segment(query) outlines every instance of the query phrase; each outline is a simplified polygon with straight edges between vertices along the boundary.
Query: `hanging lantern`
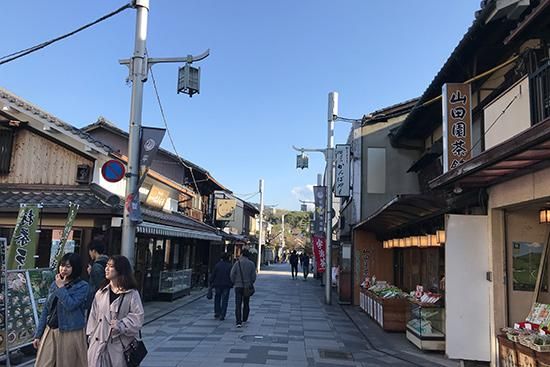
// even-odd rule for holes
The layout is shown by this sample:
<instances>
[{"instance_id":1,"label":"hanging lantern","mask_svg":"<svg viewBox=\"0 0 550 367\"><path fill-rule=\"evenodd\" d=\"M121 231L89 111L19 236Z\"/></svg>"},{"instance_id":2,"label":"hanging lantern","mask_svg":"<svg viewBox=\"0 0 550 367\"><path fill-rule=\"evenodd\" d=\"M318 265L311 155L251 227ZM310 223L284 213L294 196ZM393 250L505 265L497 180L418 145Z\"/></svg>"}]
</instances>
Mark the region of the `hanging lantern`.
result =
<instances>
[{"instance_id":1,"label":"hanging lantern","mask_svg":"<svg viewBox=\"0 0 550 367\"><path fill-rule=\"evenodd\" d=\"M420 247L428 247L429 245L429 237L426 235L420 237Z\"/></svg>"},{"instance_id":2,"label":"hanging lantern","mask_svg":"<svg viewBox=\"0 0 550 367\"><path fill-rule=\"evenodd\" d=\"M441 244L446 242L445 230L437 230L436 234L437 238L437 243Z\"/></svg>"},{"instance_id":3,"label":"hanging lantern","mask_svg":"<svg viewBox=\"0 0 550 367\"><path fill-rule=\"evenodd\" d=\"M399 247L403 248L406 247L406 242L405 238L401 238L397 241L399 241Z\"/></svg>"},{"instance_id":4,"label":"hanging lantern","mask_svg":"<svg viewBox=\"0 0 550 367\"><path fill-rule=\"evenodd\" d=\"M434 234L430 234L429 237L429 245L432 246L439 246L438 242L437 241L437 236Z\"/></svg>"},{"instance_id":5,"label":"hanging lantern","mask_svg":"<svg viewBox=\"0 0 550 367\"><path fill-rule=\"evenodd\" d=\"M539 223L543 224L544 223L550 223L550 209L548 209L544 208L546 209L541 209L539 212Z\"/></svg>"},{"instance_id":6,"label":"hanging lantern","mask_svg":"<svg viewBox=\"0 0 550 367\"><path fill-rule=\"evenodd\" d=\"M406 247L412 247L412 238L411 236L406 238L405 237L405 241Z\"/></svg>"},{"instance_id":7,"label":"hanging lantern","mask_svg":"<svg viewBox=\"0 0 550 367\"><path fill-rule=\"evenodd\" d=\"M418 247L420 244L420 237L418 236L413 236L412 239L412 246L414 246Z\"/></svg>"}]
</instances>

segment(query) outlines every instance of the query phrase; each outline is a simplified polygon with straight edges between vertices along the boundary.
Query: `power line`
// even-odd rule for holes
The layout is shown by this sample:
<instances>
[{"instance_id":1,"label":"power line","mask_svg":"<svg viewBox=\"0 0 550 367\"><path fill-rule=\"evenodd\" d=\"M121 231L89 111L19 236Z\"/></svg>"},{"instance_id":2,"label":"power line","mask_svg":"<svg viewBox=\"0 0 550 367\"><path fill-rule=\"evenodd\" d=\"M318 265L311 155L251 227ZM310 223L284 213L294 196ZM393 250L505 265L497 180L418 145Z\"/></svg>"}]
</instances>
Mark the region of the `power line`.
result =
<instances>
[{"instance_id":1,"label":"power line","mask_svg":"<svg viewBox=\"0 0 550 367\"><path fill-rule=\"evenodd\" d=\"M0 57L0 65L2 65L20 58L35 52L48 46L59 41L69 37L82 31L92 26L110 18L127 9L132 7L132 3L129 3L116 10L101 17L96 20L81 27L71 32L50 40L28 48Z\"/></svg>"},{"instance_id":2,"label":"power line","mask_svg":"<svg viewBox=\"0 0 550 367\"><path fill-rule=\"evenodd\" d=\"M156 81L154 75L152 68L151 71L151 77L154 90L161 114L165 128L169 138L170 142L175 154L178 158L183 166L189 169L196 190L199 196L202 196L199 189L193 172L193 168L186 164L178 153L173 139L168 126L166 116L164 110L157 87Z\"/></svg>"}]
</instances>

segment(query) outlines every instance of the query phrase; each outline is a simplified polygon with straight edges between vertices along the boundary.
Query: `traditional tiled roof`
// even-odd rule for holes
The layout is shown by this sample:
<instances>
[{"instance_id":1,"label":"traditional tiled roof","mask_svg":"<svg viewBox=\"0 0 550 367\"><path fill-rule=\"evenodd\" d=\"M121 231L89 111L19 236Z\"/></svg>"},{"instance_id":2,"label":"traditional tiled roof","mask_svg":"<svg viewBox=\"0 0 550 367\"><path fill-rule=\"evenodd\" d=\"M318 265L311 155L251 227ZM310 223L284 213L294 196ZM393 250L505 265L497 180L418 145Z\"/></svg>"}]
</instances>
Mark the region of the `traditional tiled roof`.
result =
<instances>
[{"instance_id":1,"label":"traditional tiled roof","mask_svg":"<svg viewBox=\"0 0 550 367\"><path fill-rule=\"evenodd\" d=\"M115 212L120 209L120 201L118 197L107 194L97 185L84 186L58 187L39 185L0 185L0 211L17 211L21 204L42 204L44 212L54 212L66 210L71 201L80 205L79 212L108 213Z\"/></svg>"},{"instance_id":2,"label":"traditional tiled roof","mask_svg":"<svg viewBox=\"0 0 550 367\"><path fill-rule=\"evenodd\" d=\"M85 140L95 146L109 152L113 151L110 147L95 139L89 134L58 118L35 105L27 101L7 90L0 87L0 99L4 99L19 108L32 114L64 130Z\"/></svg>"}]
</instances>

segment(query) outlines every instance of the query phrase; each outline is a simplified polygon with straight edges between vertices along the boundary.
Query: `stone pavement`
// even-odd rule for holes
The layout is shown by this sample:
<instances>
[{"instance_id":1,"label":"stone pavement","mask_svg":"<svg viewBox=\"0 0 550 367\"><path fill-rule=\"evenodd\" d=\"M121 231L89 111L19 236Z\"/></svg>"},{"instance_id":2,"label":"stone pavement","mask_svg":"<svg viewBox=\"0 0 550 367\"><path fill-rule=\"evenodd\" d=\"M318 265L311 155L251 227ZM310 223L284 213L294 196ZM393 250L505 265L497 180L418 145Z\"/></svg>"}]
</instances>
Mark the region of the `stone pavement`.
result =
<instances>
[{"instance_id":1,"label":"stone pavement","mask_svg":"<svg viewBox=\"0 0 550 367\"><path fill-rule=\"evenodd\" d=\"M354 306L343 307L337 304L324 305L323 298L324 292L318 281L311 279L307 281L292 280L287 264L272 266L261 273L256 284L256 293L251 300L251 315L248 323L241 329L236 329L234 314L234 292L231 292L228 313L225 322L213 318L213 302L203 297L188 298L186 305L180 305L164 317L150 319L142 331L149 352L141 367L229 366L242 367L275 366L306 367L389 366L458 366L458 363L445 359L441 354L423 353L407 342L403 334L385 334ZM152 307L146 305L146 314ZM157 311L163 306L156 305ZM362 331L358 329L357 324L361 325Z\"/></svg>"}]
</instances>

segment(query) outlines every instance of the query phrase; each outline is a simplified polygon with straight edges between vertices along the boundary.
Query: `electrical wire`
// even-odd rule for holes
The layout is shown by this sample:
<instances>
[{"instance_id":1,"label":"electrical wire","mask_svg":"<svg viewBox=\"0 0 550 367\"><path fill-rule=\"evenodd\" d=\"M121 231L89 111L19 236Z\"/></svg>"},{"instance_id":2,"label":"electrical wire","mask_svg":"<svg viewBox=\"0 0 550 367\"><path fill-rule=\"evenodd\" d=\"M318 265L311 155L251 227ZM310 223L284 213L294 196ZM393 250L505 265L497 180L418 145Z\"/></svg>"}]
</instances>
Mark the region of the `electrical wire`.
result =
<instances>
[{"instance_id":1,"label":"electrical wire","mask_svg":"<svg viewBox=\"0 0 550 367\"><path fill-rule=\"evenodd\" d=\"M186 164L185 162L178 153L173 139L170 131L168 127L167 121L163 106L161 101L153 71L151 68L150 72L153 86L156 97L165 128L169 138L170 142L175 154L178 158L183 166L189 169L195 188L199 196L202 196L199 189L193 172L193 168Z\"/></svg>"},{"instance_id":2,"label":"electrical wire","mask_svg":"<svg viewBox=\"0 0 550 367\"><path fill-rule=\"evenodd\" d=\"M506 106L502 111L496 118L483 133L479 139L475 142L467 153L468 154L472 152L473 150L482 140L491 129L500 119L503 116L513 103L515 101L516 101L520 94L521 93L517 93L514 97Z\"/></svg>"},{"instance_id":3,"label":"electrical wire","mask_svg":"<svg viewBox=\"0 0 550 367\"><path fill-rule=\"evenodd\" d=\"M5 64L35 52L48 46L59 41L69 37L86 29L101 22L110 18L118 14L127 9L132 7L132 3L128 3L114 11L103 16L94 21L83 26L71 32L28 48L0 57L0 65Z\"/></svg>"}]
</instances>

